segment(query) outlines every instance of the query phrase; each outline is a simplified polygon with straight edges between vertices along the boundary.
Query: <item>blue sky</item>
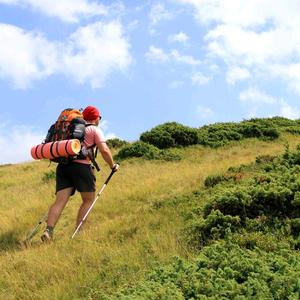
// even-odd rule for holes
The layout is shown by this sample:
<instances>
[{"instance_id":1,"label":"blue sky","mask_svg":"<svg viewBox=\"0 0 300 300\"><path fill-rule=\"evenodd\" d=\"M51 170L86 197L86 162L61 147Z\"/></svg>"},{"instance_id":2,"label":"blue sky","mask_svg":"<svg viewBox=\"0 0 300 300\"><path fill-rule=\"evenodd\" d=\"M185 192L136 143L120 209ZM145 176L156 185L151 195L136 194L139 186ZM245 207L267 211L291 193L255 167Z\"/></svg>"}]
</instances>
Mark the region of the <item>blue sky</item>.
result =
<instances>
[{"instance_id":1,"label":"blue sky","mask_svg":"<svg viewBox=\"0 0 300 300\"><path fill-rule=\"evenodd\" d=\"M0 78L1 100L0 123L0 163L12 163L30 160L30 147L42 141L49 127L61 110L67 107L83 108L88 105L94 105L100 108L103 118L102 127L106 138L117 137L131 141L137 140L141 133L167 121L175 121L195 127L217 122L238 121L254 117L266 117L279 115L294 119L300 118L300 104L298 99L300 92L300 2L296 0L168 0L136 1L56 0L0 0Z\"/></svg>"}]
</instances>

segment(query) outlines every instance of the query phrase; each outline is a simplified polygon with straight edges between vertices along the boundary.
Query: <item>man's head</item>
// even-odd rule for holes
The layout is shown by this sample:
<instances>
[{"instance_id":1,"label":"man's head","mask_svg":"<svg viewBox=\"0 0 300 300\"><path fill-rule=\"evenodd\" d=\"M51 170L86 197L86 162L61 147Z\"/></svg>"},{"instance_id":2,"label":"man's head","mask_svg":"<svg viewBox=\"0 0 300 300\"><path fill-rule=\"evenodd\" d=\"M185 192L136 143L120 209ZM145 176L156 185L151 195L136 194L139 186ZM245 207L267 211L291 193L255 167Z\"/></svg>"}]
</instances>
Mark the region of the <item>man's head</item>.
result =
<instances>
[{"instance_id":1,"label":"man's head","mask_svg":"<svg viewBox=\"0 0 300 300\"><path fill-rule=\"evenodd\" d=\"M100 112L96 107L92 106L87 106L83 111L83 117L87 122L94 123L95 123L97 126L101 118L100 113Z\"/></svg>"}]
</instances>

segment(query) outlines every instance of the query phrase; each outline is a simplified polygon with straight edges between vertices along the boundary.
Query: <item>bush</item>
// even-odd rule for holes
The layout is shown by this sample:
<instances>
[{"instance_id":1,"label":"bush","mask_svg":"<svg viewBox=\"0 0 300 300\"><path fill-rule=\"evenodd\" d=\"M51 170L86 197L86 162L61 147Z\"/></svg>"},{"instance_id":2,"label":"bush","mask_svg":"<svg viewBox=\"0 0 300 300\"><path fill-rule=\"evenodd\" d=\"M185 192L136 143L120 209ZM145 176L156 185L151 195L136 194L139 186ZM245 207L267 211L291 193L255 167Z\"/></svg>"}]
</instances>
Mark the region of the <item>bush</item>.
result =
<instances>
[{"instance_id":1,"label":"bush","mask_svg":"<svg viewBox=\"0 0 300 300\"><path fill-rule=\"evenodd\" d=\"M253 137L272 140L279 138L279 132L276 127L275 127L271 125L266 125L248 121L241 123L241 127L240 131L244 138L253 138Z\"/></svg>"},{"instance_id":2,"label":"bush","mask_svg":"<svg viewBox=\"0 0 300 300\"><path fill-rule=\"evenodd\" d=\"M211 176L207 176L204 182L204 186L208 188L209 187L213 187L219 183L227 179L224 175L209 175Z\"/></svg>"},{"instance_id":3,"label":"bush","mask_svg":"<svg viewBox=\"0 0 300 300\"><path fill-rule=\"evenodd\" d=\"M50 170L49 172L45 172L42 177L42 182L45 183L49 183L47 182L51 181L55 180L56 176L56 171L54 170Z\"/></svg>"},{"instance_id":4,"label":"bush","mask_svg":"<svg viewBox=\"0 0 300 300\"><path fill-rule=\"evenodd\" d=\"M181 159L181 157L179 154L175 153L165 150L161 150L154 146L150 144L142 142L139 141L132 144L127 145L122 148L115 157L115 159L119 160L136 157L137 158L142 158L150 160L155 159L159 159L169 161L177 161Z\"/></svg>"},{"instance_id":5,"label":"bush","mask_svg":"<svg viewBox=\"0 0 300 300\"><path fill-rule=\"evenodd\" d=\"M198 143L206 146L217 147L222 146L226 144L231 141L238 141L242 139L243 137L241 133L239 131L239 125L236 123L217 123L212 125L204 126L198 129Z\"/></svg>"},{"instance_id":6,"label":"bush","mask_svg":"<svg viewBox=\"0 0 300 300\"><path fill-rule=\"evenodd\" d=\"M279 157L263 156L257 158L256 163L248 166L248 173L256 172L252 177L242 181L237 185L232 182L228 183L230 178L234 179L234 175L230 176L226 175L208 176L205 181L206 186L214 186L222 181L222 185L218 185L207 200L202 210L192 215L192 219L190 223L186 228L189 233L189 240L194 240L200 246L209 242L209 240L214 239L213 231L223 236L225 228L229 227L224 225L230 223L227 218L238 217L240 221L229 228L233 231L238 231L245 230L251 232L252 230L265 232L269 231L277 234L288 233L287 227L289 223L294 236L298 231L298 218L300 214L300 182L299 175L300 167L298 164L300 156L300 148L296 151ZM217 218L219 220L216 227L212 221ZM217 229L221 226L223 229Z\"/></svg>"},{"instance_id":7,"label":"bush","mask_svg":"<svg viewBox=\"0 0 300 300\"><path fill-rule=\"evenodd\" d=\"M120 148L124 146L130 144L127 141L116 138L112 139L108 139L106 142L106 144L109 146L107 147L114 148Z\"/></svg>"},{"instance_id":8,"label":"bush","mask_svg":"<svg viewBox=\"0 0 300 300\"><path fill-rule=\"evenodd\" d=\"M294 218L296 219L292 219L291 222L291 230L292 234L296 236L297 237L299 237L300 233L300 218Z\"/></svg>"},{"instance_id":9,"label":"bush","mask_svg":"<svg viewBox=\"0 0 300 300\"><path fill-rule=\"evenodd\" d=\"M246 121L239 123L218 123L210 125L204 126L198 129L198 143L207 146L215 147L219 147L227 144L231 141L238 141L247 138L256 138L272 140L279 137L279 132L274 124L270 123L266 124L262 121L255 120L257 121Z\"/></svg>"},{"instance_id":10,"label":"bush","mask_svg":"<svg viewBox=\"0 0 300 300\"><path fill-rule=\"evenodd\" d=\"M251 204L251 197L247 188L241 187L235 187L231 188L225 188L220 191L217 195L213 196L211 202L207 204L204 208L204 216L207 217L213 210L218 210L224 214L224 215L237 216L242 220L245 220L249 211Z\"/></svg>"},{"instance_id":11,"label":"bush","mask_svg":"<svg viewBox=\"0 0 300 300\"><path fill-rule=\"evenodd\" d=\"M198 249L207 244L208 241L211 240L224 238L227 230L234 231L240 227L240 218L237 216L224 215L223 213L218 210L212 210L209 215L205 218L195 218L186 226L185 230L185 234L188 244L194 248Z\"/></svg>"},{"instance_id":12,"label":"bush","mask_svg":"<svg viewBox=\"0 0 300 300\"><path fill-rule=\"evenodd\" d=\"M299 271L300 267L300 257L283 250L278 250L271 253L255 250L246 250L233 243L219 243L203 248L200 255L194 260L190 262L180 258L174 258L171 264L156 269L137 285L133 287L124 288L118 292L114 299L193 299L298 299L300 291Z\"/></svg>"},{"instance_id":13,"label":"bush","mask_svg":"<svg viewBox=\"0 0 300 300\"><path fill-rule=\"evenodd\" d=\"M166 123L155 127L151 130L146 132L141 135L140 140L147 143L151 144L161 149L180 146L186 146L193 145L198 143L198 137L197 130L180 124L175 122L169 122L171 123Z\"/></svg>"},{"instance_id":14,"label":"bush","mask_svg":"<svg viewBox=\"0 0 300 300\"><path fill-rule=\"evenodd\" d=\"M146 159L158 159L160 155L160 150L156 147L147 143L141 142L134 142L134 143L127 145L119 151L116 157L118 159L123 159L135 157L142 157Z\"/></svg>"},{"instance_id":15,"label":"bush","mask_svg":"<svg viewBox=\"0 0 300 300\"><path fill-rule=\"evenodd\" d=\"M276 158L276 156L266 155L259 155L261 156L257 156L256 159L256 163L259 164L272 163Z\"/></svg>"}]
</instances>

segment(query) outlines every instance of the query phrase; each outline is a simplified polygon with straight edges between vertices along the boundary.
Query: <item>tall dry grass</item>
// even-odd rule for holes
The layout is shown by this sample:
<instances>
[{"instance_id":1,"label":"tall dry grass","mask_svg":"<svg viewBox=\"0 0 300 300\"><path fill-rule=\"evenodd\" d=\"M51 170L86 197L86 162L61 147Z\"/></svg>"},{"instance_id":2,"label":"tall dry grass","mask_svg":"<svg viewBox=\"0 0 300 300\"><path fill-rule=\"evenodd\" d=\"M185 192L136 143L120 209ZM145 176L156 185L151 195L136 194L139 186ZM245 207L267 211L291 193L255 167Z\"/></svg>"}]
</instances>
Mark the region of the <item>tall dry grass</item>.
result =
<instances>
[{"instance_id":1,"label":"tall dry grass","mask_svg":"<svg viewBox=\"0 0 300 300\"><path fill-rule=\"evenodd\" d=\"M1 218L0 237L0 299L85 299L89 297L101 300L101 293L109 294L124 285L138 281L146 272L155 266L168 262L174 255L191 256L181 239L180 233L183 222L180 200L172 202L172 200L202 188L204 179L209 175L221 173L230 167L253 162L258 155L284 153L284 140L288 141L292 150L300 141L300 137L285 134L284 139L273 142L263 142L255 139L216 149L211 149L197 146L179 150L184 158L178 162L147 161L138 159L132 159L123 162L119 171L114 176L92 211L84 230L74 240L70 240L75 224L75 218L80 201L79 195L75 194L68 203L55 230L55 242L49 245L40 244L38 234L33 240L30 248L20 248L19 243L45 213L54 198L54 180L52 174L56 166L45 161L33 162L24 164L0 167L0 214ZM97 176L98 188L102 185L109 173L108 168L104 167Z\"/></svg>"}]
</instances>

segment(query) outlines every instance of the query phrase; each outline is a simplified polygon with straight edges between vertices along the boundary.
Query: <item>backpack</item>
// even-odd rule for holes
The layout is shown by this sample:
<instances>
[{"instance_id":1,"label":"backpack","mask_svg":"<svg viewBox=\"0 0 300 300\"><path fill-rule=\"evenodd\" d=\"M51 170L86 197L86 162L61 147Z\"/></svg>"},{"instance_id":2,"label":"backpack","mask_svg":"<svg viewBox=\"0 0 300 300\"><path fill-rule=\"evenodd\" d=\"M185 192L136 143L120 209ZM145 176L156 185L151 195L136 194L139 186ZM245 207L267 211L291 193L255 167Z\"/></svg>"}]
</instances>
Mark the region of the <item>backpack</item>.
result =
<instances>
[{"instance_id":1,"label":"backpack","mask_svg":"<svg viewBox=\"0 0 300 300\"><path fill-rule=\"evenodd\" d=\"M45 139L43 143L55 142L56 141L72 139L78 139L81 143L83 145L85 134L85 128L88 126L93 126L93 124L87 124L82 115L81 110L71 108L67 108L62 111L59 116L57 120L49 129ZM69 163L75 159L84 159L89 157L98 172L100 169L98 165L95 160L97 153L95 154L93 150L94 145L87 149L82 149L79 154L75 156L63 157L56 158L50 160L58 163L62 163L66 164Z\"/></svg>"}]
</instances>

